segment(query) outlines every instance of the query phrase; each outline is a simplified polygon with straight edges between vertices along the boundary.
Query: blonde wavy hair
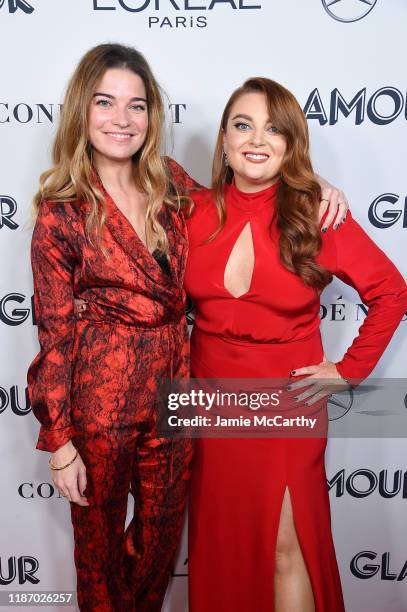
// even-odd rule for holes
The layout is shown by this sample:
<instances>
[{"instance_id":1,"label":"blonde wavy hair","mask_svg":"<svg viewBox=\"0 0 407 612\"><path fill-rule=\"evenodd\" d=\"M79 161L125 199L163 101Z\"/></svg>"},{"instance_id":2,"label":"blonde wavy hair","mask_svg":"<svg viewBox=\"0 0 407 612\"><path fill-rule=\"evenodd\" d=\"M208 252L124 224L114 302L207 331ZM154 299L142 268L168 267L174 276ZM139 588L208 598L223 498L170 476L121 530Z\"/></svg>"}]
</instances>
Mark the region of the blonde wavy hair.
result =
<instances>
[{"instance_id":1,"label":"blonde wavy hair","mask_svg":"<svg viewBox=\"0 0 407 612\"><path fill-rule=\"evenodd\" d=\"M78 201L90 203L86 221L86 231L88 240L104 249L101 240L102 229L106 219L106 204L103 192L95 185L95 170L92 164L92 148L88 138L88 114L92 98L98 83L108 69L119 68L130 70L142 78L146 91L148 115L148 129L144 144L133 157L133 174L136 187L147 196L146 235L148 244L157 244L157 248L163 252L168 254L168 240L164 229L158 219L158 214L163 204L178 209L180 205L178 194L160 150L164 120L164 110L160 89L144 56L133 48L117 44L102 44L91 49L82 58L69 82L64 101L61 116L52 151L53 166L40 175L39 189L34 199L34 209L37 214L41 200L56 201Z\"/></svg>"},{"instance_id":2,"label":"blonde wavy hair","mask_svg":"<svg viewBox=\"0 0 407 612\"><path fill-rule=\"evenodd\" d=\"M287 269L299 275L306 285L322 290L332 279L332 274L314 260L322 245L321 233L317 221L321 195L321 189L314 175L309 150L309 139L307 121L301 108L293 94L279 83L263 77L255 77L249 79L239 88L233 92L227 103L222 116L214 154L212 172L212 187L220 221L219 226L209 239L214 238L224 225L226 218L226 211L224 199L224 185L233 181L233 170L226 162L223 150L223 139L232 107L242 95L255 92L265 96L269 114L273 124L286 139L286 151L280 171L280 184L277 192L276 213L280 237L279 249L281 262Z\"/></svg>"}]
</instances>

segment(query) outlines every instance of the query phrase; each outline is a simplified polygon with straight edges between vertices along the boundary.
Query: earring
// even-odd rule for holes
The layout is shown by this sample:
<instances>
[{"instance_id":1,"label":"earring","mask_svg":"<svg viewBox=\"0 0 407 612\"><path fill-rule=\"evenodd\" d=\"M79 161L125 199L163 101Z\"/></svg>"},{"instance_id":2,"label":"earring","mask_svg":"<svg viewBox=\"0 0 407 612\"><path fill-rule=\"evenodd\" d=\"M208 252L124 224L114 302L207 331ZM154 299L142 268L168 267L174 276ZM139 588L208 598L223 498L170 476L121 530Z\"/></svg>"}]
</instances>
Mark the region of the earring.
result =
<instances>
[{"instance_id":1,"label":"earring","mask_svg":"<svg viewBox=\"0 0 407 612\"><path fill-rule=\"evenodd\" d=\"M229 166L229 161L227 156L224 150L223 149L223 154L224 162L226 166Z\"/></svg>"}]
</instances>

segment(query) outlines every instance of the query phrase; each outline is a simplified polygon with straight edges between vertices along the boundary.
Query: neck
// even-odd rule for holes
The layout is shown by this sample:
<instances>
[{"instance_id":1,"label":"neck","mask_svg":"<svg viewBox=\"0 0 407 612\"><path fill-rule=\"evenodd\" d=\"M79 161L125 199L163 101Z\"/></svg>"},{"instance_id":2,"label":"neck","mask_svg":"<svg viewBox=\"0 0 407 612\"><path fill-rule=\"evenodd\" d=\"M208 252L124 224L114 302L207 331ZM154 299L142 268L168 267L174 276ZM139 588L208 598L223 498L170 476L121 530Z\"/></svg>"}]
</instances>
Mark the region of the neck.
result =
<instances>
[{"instance_id":1,"label":"neck","mask_svg":"<svg viewBox=\"0 0 407 612\"><path fill-rule=\"evenodd\" d=\"M278 180L278 176L273 177L266 181L257 182L253 181L248 181L239 176L234 175L234 181L235 185L238 190L247 193L254 193L265 190L275 184Z\"/></svg>"},{"instance_id":2,"label":"neck","mask_svg":"<svg viewBox=\"0 0 407 612\"><path fill-rule=\"evenodd\" d=\"M95 151L93 157L93 162L102 182L106 188L117 189L126 191L134 187L134 180L131 160L120 161L110 160L100 156Z\"/></svg>"}]
</instances>

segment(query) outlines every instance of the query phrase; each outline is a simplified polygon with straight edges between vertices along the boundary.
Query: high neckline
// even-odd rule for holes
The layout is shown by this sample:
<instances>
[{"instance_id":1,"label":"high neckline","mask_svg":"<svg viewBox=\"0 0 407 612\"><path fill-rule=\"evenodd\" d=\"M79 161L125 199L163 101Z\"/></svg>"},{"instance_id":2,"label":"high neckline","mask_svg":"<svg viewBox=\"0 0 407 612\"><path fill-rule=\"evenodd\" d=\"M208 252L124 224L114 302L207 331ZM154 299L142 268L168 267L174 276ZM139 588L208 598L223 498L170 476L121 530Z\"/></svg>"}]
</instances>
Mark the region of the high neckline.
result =
<instances>
[{"instance_id":1,"label":"high neckline","mask_svg":"<svg viewBox=\"0 0 407 612\"><path fill-rule=\"evenodd\" d=\"M260 210L274 199L280 182L278 181L272 185L259 191L253 192L243 192L237 188L234 182L225 186L225 193L231 203L238 208L246 212L256 212Z\"/></svg>"}]
</instances>

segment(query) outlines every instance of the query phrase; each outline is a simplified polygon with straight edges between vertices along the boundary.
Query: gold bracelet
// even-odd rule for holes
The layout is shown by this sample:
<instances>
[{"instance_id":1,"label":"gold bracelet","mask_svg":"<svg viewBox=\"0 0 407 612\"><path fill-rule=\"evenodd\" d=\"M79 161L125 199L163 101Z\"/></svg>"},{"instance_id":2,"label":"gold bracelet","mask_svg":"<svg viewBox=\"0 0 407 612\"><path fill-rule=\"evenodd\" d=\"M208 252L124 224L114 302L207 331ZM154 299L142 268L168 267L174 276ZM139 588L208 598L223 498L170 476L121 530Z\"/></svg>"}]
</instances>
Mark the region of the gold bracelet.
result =
<instances>
[{"instance_id":1,"label":"gold bracelet","mask_svg":"<svg viewBox=\"0 0 407 612\"><path fill-rule=\"evenodd\" d=\"M51 461L51 457L49 460L49 465L51 470L57 471L62 470L70 466L76 459L78 455L78 451L76 451L75 455L72 460L65 465L61 467L54 467Z\"/></svg>"}]
</instances>

